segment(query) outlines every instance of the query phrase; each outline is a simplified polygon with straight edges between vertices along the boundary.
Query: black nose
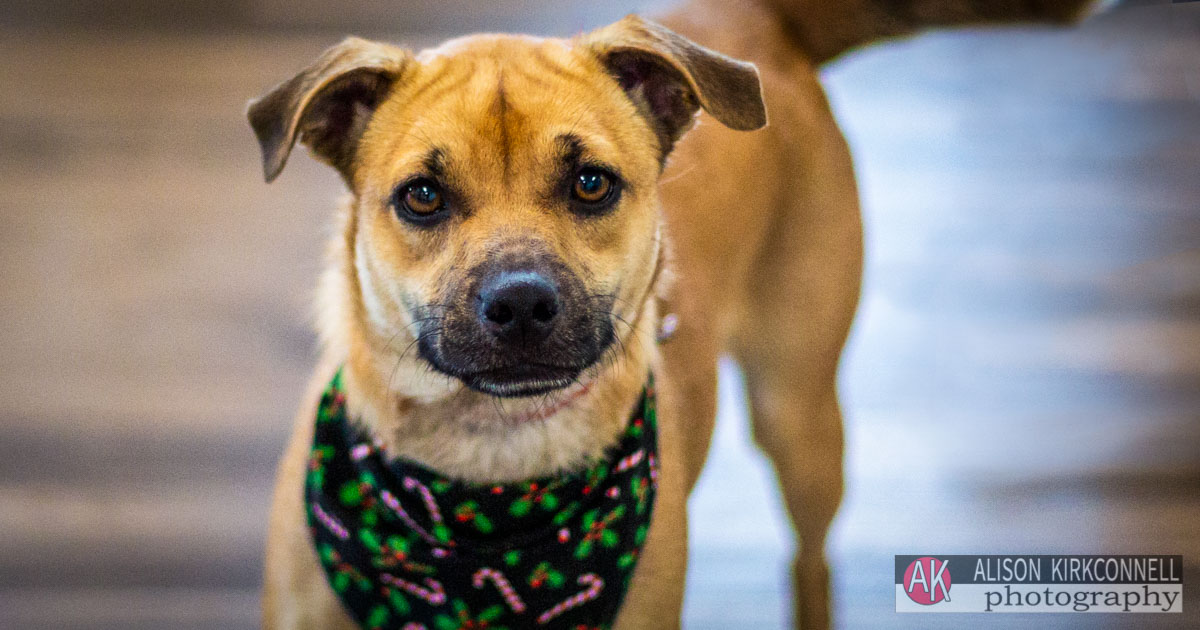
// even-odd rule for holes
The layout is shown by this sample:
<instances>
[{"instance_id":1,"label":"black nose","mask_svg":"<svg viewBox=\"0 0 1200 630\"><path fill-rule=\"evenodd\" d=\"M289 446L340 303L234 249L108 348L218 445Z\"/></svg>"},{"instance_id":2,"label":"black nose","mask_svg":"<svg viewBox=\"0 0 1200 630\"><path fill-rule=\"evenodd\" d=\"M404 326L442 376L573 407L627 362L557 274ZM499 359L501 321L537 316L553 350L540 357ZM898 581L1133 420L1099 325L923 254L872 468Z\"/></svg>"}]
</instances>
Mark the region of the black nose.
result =
<instances>
[{"instance_id":1,"label":"black nose","mask_svg":"<svg viewBox=\"0 0 1200 630\"><path fill-rule=\"evenodd\" d=\"M552 330L559 311L558 289L552 281L539 273L531 271L501 272L484 281L479 291L478 315L482 325L498 339L507 343L535 343L544 340Z\"/></svg>"}]
</instances>

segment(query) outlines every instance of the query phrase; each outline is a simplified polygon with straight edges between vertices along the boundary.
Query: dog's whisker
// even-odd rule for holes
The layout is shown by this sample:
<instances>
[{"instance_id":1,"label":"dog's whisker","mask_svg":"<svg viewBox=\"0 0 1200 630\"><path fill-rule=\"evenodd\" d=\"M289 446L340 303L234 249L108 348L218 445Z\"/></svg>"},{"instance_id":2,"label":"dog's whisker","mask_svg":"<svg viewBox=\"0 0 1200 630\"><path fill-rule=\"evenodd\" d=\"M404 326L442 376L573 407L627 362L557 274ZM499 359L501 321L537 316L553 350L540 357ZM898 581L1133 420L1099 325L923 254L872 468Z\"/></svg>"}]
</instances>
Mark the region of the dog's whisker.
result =
<instances>
[{"instance_id":1,"label":"dog's whisker","mask_svg":"<svg viewBox=\"0 0 1200 630\"><path fill-rule=\"evenodd\" d=\"M413 348L418 346L421 341L435 335L441 334L443 328L439 326L434 328L423 329L406 347L404 351L400 353L390 374L387 383L387 390L391 391L394 383L394 379L399 369L407 355ZM422 375L426 374L431 370L431 366L427 362L421 367L423 368Z\"/></svg>"},{"instance_id":2,"label":"dog's whisker","mask_svg":"<svg viewBox=\"0 0 1200 630\"><path fill-rule=\"evenodd\" d=\"M499 418L506 423L512 422L503 409L501 402L501 398L498 396L489 396L493 404L493 406Z\"/></svg>"},{"instance_id":3,"label":"dog's whisker","mask_svg":"<svg viewBox=\"0 0 1200 630\"><path fill-rule=\"evenodd\" d=\"M684 177L696 169L696 164L693 163L684 168L681 172L675 174L668 178L659 180L659 186L664 186Z\"/></svg>"}]
</instances>

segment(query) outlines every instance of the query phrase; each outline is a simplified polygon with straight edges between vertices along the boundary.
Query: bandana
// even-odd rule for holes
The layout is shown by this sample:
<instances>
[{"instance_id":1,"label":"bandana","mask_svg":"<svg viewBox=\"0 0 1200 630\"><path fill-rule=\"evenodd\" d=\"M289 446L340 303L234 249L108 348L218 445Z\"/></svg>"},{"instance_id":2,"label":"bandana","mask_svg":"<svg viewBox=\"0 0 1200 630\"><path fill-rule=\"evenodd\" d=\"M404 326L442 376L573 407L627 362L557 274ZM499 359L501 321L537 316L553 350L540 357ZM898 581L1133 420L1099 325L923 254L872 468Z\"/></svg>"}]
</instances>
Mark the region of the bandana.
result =
<instances>
[{"instance_id":1,"label":"bandana","mask_svg":"<svg viewBox=\"0 0 1200 630\"><path fill-rule=\"evenodd\" d=\"M326 389L319 404L305 490L308 522L318 557L330 584L351 616L366 630L515 630L526 628L605 630L614 622L648 530L657 482L656 431L653 379L649 379L625 432L604 459L580 471L529 481L492 485L451 480L408 460L389 458L378 441L347 419L340 371Z\"/></svg>"}]
</instances>

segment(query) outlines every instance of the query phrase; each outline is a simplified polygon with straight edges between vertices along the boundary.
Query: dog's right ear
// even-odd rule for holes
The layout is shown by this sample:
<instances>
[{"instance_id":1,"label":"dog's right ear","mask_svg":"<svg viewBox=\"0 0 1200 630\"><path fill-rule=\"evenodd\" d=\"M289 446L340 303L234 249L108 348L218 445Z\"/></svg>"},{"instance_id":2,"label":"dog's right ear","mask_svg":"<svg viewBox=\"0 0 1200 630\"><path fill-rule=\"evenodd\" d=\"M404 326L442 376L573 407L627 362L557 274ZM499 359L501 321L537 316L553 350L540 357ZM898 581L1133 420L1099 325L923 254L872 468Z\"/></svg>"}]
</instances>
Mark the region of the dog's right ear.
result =
<instances>
[{"instance_id":1,"label":"dog's right ear","mask_svg":"<svg viewBox=\"0 0 1200 630\"><path fill-rule=\"evenodd\" d=\"M595 54L651 123L659 138L661 155L664 159L677 140L693 125L698 109L703 109L725 126L737 130L756 130L766 125L767 117L757 70L752 64L734 59L700 45L658 24L635 15L629 15L619 21L586 34L579 41Z\"/></svg>"},{"instance_id":2,"label":"dog's right ear","mask_svg":"<svg viewBox=\"0 0 1200 630\"><path fill-rule=\"evenodd\" d=\"M410 52L396 47L352 37L328 49L309 67L249 104L247 115L260 144L265 178L269 183L281 172L298 137L319 158L338 170L351 185L351 168L358 141L375 109L414 59Z\"/></svg>"}]
</instances>

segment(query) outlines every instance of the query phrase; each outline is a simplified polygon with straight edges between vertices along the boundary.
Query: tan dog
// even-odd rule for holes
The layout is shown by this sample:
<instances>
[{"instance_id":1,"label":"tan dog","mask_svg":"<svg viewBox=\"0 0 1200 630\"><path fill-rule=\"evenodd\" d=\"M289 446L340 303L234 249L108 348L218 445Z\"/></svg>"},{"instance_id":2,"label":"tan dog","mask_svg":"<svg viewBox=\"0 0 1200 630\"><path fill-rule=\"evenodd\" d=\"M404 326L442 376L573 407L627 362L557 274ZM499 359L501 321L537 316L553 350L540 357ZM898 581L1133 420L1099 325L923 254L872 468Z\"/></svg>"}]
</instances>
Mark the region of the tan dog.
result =
<instances>
[{"instance_id":1,"label":"tan dog","mask_svg":"<svg viewBox=\"0 0 1200 630\"><path fill-rule=\"evenodd\" d=\"M654 520L616 625L617 629L678 628L684 589L687 497L704 464L715 416L717 355L731 351L746 373L755 437L774 464L799 542L794 568L796 621L806 629L829 626L825 537L842 493L842 430L835 383L839 356L856 307L862 256L858 202L849 154L818 83L814 62L861 41L841 33L808 49L793 27L801 8L783 17L767 9L711 3L668 19L673 29L733 56L755 60L758 68L707 49L661 26L633 17L571 40L482 35L456 40L417 54L387 45L350 38L251 106L250 119L262 145L267 180L279 174L297 138L341 173L350 191L319 294L324 355L280 466L267 555L264 622L266 628L353 628L317 562L305 523L302 491L317 395L338 365L343 365L349 405L390 452L463 480L498 482L531 478L580 465L615 441L651 367L659 390L661 470ZM676 313L681 326L669 344L655 345L660 313Z\"/></svg>"}]
</instances>

